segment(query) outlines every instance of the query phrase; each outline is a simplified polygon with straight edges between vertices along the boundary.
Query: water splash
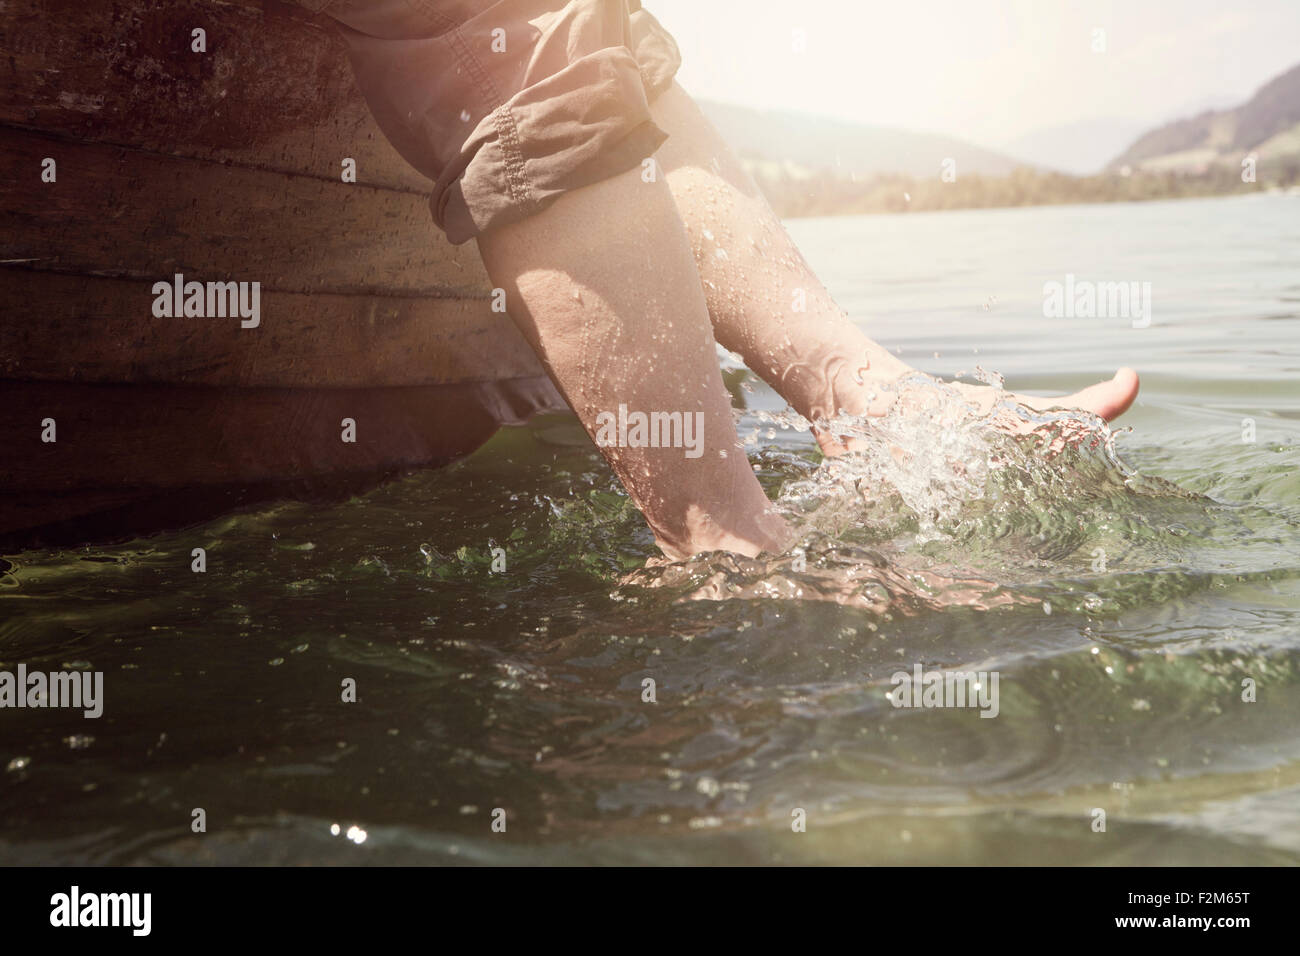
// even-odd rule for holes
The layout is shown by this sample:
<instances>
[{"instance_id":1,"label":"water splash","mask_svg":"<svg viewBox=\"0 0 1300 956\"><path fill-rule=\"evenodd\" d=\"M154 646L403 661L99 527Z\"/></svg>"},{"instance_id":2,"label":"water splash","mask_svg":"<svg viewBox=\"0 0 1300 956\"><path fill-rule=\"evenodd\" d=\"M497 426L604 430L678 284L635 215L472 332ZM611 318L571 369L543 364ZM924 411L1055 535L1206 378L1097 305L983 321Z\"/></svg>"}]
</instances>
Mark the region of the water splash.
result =
<instances>
[{"instance_id":1,"label":"water splash","mask_svg":"<svg viewBox=\"0 0 1300 956\"><path fill-rule=\"evenodd\" d=\"M994 388L942 382L917 372L877 391L868 400L892 399L883 416L841 414L812 423L792 412L759 412L744 441L773 491L775 506L797 531L798 541L786 554L748 559L728 554L701 555L684 562L657 561L625 580L629 584L661 588L693 598L761 597L826 600L874 609L961 605L980 608L1042 600L1029 586L1076 567L1085 544L1123 553L1133 548L1117 538L1111 525L1146 525L1141 497L1197 499L1167 482L1142 477L1115 452L1116 433L1099 416L1076 410L1035 410L996 388L1002 376L979 367L977 377ZM768 445L778 429L804 433L814 427L848 445L850 453L820 460Z\"/></svg>"}]
</instances>

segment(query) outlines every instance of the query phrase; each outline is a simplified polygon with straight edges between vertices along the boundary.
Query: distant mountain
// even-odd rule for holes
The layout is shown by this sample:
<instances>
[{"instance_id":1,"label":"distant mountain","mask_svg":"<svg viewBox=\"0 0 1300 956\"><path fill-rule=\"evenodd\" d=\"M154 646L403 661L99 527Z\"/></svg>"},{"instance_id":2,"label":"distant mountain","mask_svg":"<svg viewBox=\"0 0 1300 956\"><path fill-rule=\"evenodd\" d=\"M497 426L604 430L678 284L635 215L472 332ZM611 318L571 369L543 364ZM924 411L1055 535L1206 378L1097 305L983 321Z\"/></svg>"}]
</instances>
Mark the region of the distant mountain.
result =
<instances>
[{"instance_id":1,"label":"distant mountain","mask_svg":"<svg viewBox=\"0 0 1300 956\"><path fill-rule=\"evenodd\" d=\"M1078 175L1090 175L1101 171L1113 157L1143 131L1147 124L1114 118L1098 118L1033 130L1005 144L1008 151L1038 165Z\"/></svg>"},{"instance_id":2,"label":"distant mountain","mask_svg":"<svg viewBox=\"0 0 1300 956\"><path fill-rule=\"evenodd\" d=\"M957 175L976 174L1003 176L1025 163L952 137L887 127L861 125L806 114L758 110L703 100L699 105L735 151L752 165L778 167L793 175L810 172L828 172L847 179L885 174L901 174L922 178L939 177L944 159L954 159Z\"/></svg>"},{"instance_id":3,"label":"distant mountain","mask_svg":"<svg viewBox=\"0 0 1300 956\"><path fill-rule=\"evenodd\" d=\"M1249 101L1232 109L1208 111L1161 126L1142 135L1108 165L1111 170L1124 167L1154 171L1203 172L1216 165L1238 165L1244 156L1253 153L1263 162L1300 154L1300 64L1260 88Z\"/></svg>"}]
</instances>

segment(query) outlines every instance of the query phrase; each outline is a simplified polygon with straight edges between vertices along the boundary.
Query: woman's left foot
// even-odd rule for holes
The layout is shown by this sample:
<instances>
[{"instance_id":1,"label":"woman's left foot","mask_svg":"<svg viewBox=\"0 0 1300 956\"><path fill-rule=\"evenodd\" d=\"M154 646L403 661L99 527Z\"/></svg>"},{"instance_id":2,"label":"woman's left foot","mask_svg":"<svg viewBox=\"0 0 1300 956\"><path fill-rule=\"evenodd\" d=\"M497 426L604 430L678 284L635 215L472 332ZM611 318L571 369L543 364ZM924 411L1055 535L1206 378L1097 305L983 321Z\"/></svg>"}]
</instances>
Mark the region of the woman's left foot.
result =
<instances>
[{"instance_id":1,"label":"woman's left foot","mask_svg":"<svg viewBox=\"0 0 1300 956\"><path fill-rule=\"evenodd\" d=\"M1140 385L1139 377L1133 369L1125 367L1118 370L1112 378L1066 396L1047 398L1011 393L1000 388L959 383L945 383L947 387L958 390L977 416L991 416L1000 403L1010 399L1037 412L1055 409L1087 411L1109 422L1125 412L1136 398ZM906 376L900 376L892 381L876 383L877 388L870 391L871 383L858 384L855 389L861 397L840 402L837 407L854 414L878 417L885 415L908 390L905 384L900 388L896 383ZM850 437L847 442L821 429L814 429L814 433L823 453L829 457L840 455L852 449L855 443ZM1002 415L993 420L994 426L1016 433L1032 430L1030 425L1010 415Z\"/></svg>"}]
</instances>

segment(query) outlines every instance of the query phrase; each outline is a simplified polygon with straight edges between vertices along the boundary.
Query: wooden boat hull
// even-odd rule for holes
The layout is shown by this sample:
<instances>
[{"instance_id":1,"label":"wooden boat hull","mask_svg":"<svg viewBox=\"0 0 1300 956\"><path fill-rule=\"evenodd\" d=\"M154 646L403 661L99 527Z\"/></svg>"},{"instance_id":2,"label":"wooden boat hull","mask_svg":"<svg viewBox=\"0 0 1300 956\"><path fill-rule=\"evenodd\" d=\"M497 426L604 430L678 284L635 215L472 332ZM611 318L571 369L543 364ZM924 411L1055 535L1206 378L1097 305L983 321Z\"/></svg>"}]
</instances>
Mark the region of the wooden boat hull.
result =
<instances>
[{"instance_id":1,"label":"wooden boat hull","mask_svg":"<svg viewBox=\"0 0 1300 956\"><path fill-rule=\"evenodd\" d=\"M244 501L270 493L319 494L350 489L411 466L442 464L470 452L501 426L564 404L507 315L494 311L486 276L473 246L451 247L433 226L427 206L428 183L396 154L371 120L332 28L292 6L248 0L130 0L103 6L76 0L11 0L0 6L0 44L9 65L0 113L0 541L93 538L97 514L131 515L147 524L184 522L199 513L160 502ZM155 315L153 285L179 274L186 280L259 283L260 323L245 329L236 317ZM206 30L206 52L191 49L195 26ZM343 160L355 160L357 182L343 182ZM355 421L355 442L343 441L343 418Z\"/></svg>"},{"instance_id":2,"label":"wooden boat hull","mask_svg":"<svg viewBox=\"0 0 1300 956\"><path fill-rule=\"evenodd\" d=\"M0 408L5 409L0 439L6 455L0 469L0 544L9 546L67 542L148 531L198 520L234 505L281 496L326 499L354 493L406 468L442 464L474 451L503 424L523 422L534 413L554 407L554 392L547 380L521 379L508 382L368 388L270 388L10 382L0 381ZM55 421L54 442L42 441L45 420ZM353 423L351 442L344 442L344 418Z\"/></svg>"}]
</instances>

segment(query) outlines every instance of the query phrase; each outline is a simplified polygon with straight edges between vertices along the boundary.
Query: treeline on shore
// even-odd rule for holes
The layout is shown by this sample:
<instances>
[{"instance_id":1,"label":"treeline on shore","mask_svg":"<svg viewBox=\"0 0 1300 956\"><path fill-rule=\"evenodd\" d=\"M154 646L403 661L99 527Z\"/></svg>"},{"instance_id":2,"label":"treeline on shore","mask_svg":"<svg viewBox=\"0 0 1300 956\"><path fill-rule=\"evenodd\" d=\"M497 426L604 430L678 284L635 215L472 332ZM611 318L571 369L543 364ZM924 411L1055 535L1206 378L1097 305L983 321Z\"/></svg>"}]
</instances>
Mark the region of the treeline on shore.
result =
<instances>
[{"instance_id":1,"label":"treeline on shore","mask_svg":"<svg viewBox=\"0 0 1300 956\"><path fill-rule=\"evenodd\" d=\"M950 182L938 177L919 179L905 175L885 174L855 180L828 172L792 174L757 165L749 170L778 214L786 218L853 214L1132 201L1242 194L1300 185L1300 155L1258 166L1254 182L1242 182L1242 169L1224 165L1200 173L1132 171L1128 176L1113 171L1085 177L1021 167L1006 176L958 175Z\"/></svg>"}]
</instances>

